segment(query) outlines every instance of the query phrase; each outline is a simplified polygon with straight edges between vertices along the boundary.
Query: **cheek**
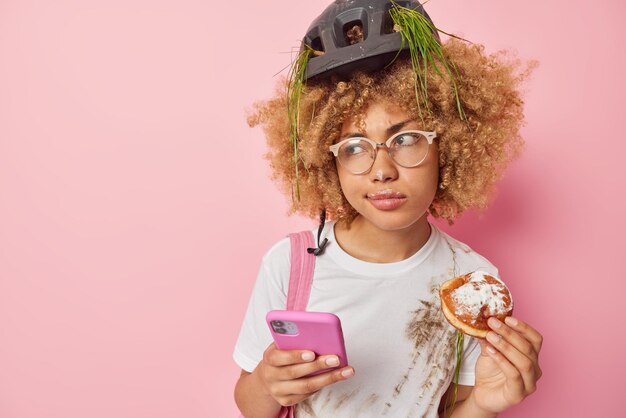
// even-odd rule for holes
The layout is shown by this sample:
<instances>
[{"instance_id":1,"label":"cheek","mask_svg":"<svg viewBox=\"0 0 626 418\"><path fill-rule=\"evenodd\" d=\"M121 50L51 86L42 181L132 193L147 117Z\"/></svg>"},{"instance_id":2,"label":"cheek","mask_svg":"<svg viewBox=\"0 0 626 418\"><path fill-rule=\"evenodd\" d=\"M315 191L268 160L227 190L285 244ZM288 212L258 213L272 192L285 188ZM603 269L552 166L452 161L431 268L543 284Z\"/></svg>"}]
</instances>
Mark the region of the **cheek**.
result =
<instances>
[{"instance_id":1,"label":"cheek","mask_svg":"<svg viewBox=\"0 0 626 418\"><path fill-rule=\"evenodd\" d=\"M428 187L429 201L431 202L433 201L437 193L439 182L438 169L436 169L432 174L431 178L429 181L429 189Z\"/></svg>"},{"instance_id":2,"label":"cheek","mask_svg":"<svg viewBox=\"0 0 626 418\"><path fill-rule=\"evenodd\" d=\"M336 163L336 169L339 180L340 186L341 186L341 190L344 196L348 197L352 188L350 182L351 178L350 177L350 173L346 172L340 165L339 163Z\"/></svg>"},{"instance_id":3,"label":"cheek","mask_svg":"<svg viewBox=\"0 0 626 418\"><path fill-rule=\"evenodd\" d=\"M438 184L439 176L439 154L437 144L433 143L427 157L428 176L430 181Z\"/></svg>"},{"instance_id":4,"label":"cheek","mask_svg":"<svg viewBox=\"0 0 626 418\"><path fill-rule=\"evenodd\" d=\"M404 182L407 188L413 196L418 198L417 200L421 202L434 198L438 185L438 171L429 169L428 170L424 170L419 173L408 173Z\"/></svg>"},{"instance_id":5,"label":"cheek","mask_svg":"<svg viewBox=\"0 0 626 418\"><path fill-rule=\"evenodd\" d=\"M415 195L420 197L418 200L420 205L427 201L431 202L435 198L439 183L439 174L438 159L437 154L433 156L429 156L427 164L418 171L406 171L406 178L410 187Z\"/></svg>"},{"instance_id":6,"label":"cheek","mask_svg":"<svg viewBox=\"0 0 626 418\"><path fill-rule=\"evenodd\" d=\"M436 188L439 182L439 159L437 154L434 154L432 163L430 166L430 176L432 180L432 181L435 185Z\"/></svg>"},{"instance_id":7,"label":"cheek","mask_svg":"<svg viewBox=\"0 0 626 418\"><path fill-rule=\"evenodd\" d=\"M436 154L433 158L429 167L427 178L428 190L433 197L436 193L439 183L439 170L438 157Z\"/></svg>"},{"instance_id":8,"label":"cheek","mask_svg":"<svg viewBox=\"0 0 626 418\"><path fill-rule=\"evenodd\" d=\"M354 206L355 200L363 193L361 183L361 176L357 176L350 173L341 167L340 164L336 163L336 168L339 181L341 189L343 195L350 205Z\"/></svg>"},{"instance_id":9,"label":"cheek","mask_svg":"<svg viewBox=\"0 0 626 418\"><path fill-rule=\"evenodd\" d=\"M435 152L433 152L433 159L432 163L433 177L435 185L435 192L439 187L439 151L438 151L436 146L432 148L434 148Z\"/></svg>"}]
</instances>

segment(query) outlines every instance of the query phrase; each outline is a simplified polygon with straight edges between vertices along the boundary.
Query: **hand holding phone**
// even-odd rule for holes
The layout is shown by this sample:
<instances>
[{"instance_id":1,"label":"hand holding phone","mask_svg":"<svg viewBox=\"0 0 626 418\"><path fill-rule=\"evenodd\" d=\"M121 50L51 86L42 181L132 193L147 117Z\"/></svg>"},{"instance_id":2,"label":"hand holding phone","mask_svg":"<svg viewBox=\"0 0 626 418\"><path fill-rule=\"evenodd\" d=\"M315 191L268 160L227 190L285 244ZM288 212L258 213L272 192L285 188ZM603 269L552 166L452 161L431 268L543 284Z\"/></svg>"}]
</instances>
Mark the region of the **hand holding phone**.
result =
<instances>
[{"instance_id":1,"label":"hand holding phone","mask_svg":"<svg viewBox=\"0 0 626 418\"><path fill-rule=\"evenodd\" d=\"M348 379L354 375L354 369L348 365L339 318L318 313L306 312L270 311L265 318L275 340L265 351L262 359L253 373L258 375L265 391L282 406L293 405L306 399L326 386ZM293 324L300 325L294 334ZM336 364L329 363L331 359L336 359ZM307 347L302 349L296 347Z\"/></svg>"},{"instance_id":2,"label":"hand holding phone","mask_svg":"<svg viewBox=\"0 0 626 418\"><path fill-rule=\"evenodd\" d=\"M266 315L266 319L277 348L283 350L311 350L316 357L326 355L336 355L339 360L339 365L311 373L311 376L323 373L334 368L345 367L348 363L340 320L335 314L324 312L294 311L281 310L272 310Z\"/></svg>"}]
</instances>

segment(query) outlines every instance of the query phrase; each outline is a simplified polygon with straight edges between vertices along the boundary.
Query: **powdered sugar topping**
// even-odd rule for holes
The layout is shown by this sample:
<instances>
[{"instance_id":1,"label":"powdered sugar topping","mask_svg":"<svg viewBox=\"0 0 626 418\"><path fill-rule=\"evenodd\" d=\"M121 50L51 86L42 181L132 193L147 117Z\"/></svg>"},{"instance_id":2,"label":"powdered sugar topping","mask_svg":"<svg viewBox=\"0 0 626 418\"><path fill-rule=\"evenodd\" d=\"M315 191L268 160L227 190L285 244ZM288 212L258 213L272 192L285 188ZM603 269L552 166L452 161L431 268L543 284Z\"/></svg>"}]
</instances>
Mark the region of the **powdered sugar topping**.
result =
<instances>
[{"instance_id":1,"label":"powdered sugar topping","mask_svg":"<svg viewBox=\"0 0 626 418\"><path fill-rule=\"evenodd\" d=\"M502 281L498 278L486 272L480 271L476 271L471 274L469 279L466 283L450 292L451 297L457 307L456 312L457 315L470 315L472 318L484 314L491 316L508 313L507 302L503 299L503 292L510 294ZM485 278L487 275L497 280L497 283L490 283ZM512 301L510 298L508 306L512 306Z\"/></svg>"}]
</instances>

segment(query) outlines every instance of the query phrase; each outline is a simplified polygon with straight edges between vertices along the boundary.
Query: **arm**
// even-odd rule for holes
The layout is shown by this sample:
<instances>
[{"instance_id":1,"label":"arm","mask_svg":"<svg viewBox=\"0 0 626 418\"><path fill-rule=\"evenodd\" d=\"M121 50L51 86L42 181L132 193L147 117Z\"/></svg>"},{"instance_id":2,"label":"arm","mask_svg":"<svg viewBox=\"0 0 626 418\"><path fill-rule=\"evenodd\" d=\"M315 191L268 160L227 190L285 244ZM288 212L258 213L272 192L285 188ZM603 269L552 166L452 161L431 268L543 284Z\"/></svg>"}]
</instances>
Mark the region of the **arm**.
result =
<instances>
[{"instance_id":1,"label":"arm","mask_svg":"<svg viewBox=\"0 0 626 418\"><path fill-rule=\"evenodd\" d=\"M258 378L257 367L252 373L242 370L241 375L235 387L235 401L241 412L246 418L274 418L278 416L281 406L270 394L266 392L260 379Z\"/></svg>"},{"instance_id":2,"label":"arm","mask_svg":"<svg viewBox=\"0 0 626 418\"><path fill-rule=\"evenodd\" d=\"M481 418L495 418L497 414L482 410L474 403L474 399L471 395L473 391L474 387L472 386L458 385L457 400L454 405L454 409L452 406L444 406L446 402L448 402L452 399L454 388L454 383L451 383L441 400L440 406L438 411L440 418L460 418L464 417Z\"/></svg>"}]
</instances>

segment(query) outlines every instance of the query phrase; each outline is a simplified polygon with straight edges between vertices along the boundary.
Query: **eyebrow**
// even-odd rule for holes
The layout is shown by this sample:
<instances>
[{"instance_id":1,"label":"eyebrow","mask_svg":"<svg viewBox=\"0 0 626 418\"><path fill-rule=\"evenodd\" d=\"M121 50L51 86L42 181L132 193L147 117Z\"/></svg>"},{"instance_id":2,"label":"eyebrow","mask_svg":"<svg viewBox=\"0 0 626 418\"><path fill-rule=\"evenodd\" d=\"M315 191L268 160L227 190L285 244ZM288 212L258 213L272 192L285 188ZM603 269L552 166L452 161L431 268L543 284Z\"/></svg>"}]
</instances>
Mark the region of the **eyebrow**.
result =
<instances>
[{"instance_id":1,"label":"eyebrow","mask_svg":"<svg viewBox=\"0 0 626 418\"><path fill-rule=\"evenodd\" d=\"M413 119L407 119L407 120L400 122L394 124L387 128L386 132L388 136L390 136L395 133L400 131L404 126L413 121ZM362 133L358 132L351 132L346 134L345 134L339 139L345 139L355 137L366 137L366 135Z\"/></svg>"}]
</instances>

